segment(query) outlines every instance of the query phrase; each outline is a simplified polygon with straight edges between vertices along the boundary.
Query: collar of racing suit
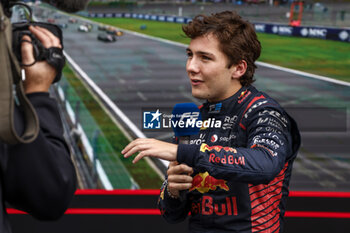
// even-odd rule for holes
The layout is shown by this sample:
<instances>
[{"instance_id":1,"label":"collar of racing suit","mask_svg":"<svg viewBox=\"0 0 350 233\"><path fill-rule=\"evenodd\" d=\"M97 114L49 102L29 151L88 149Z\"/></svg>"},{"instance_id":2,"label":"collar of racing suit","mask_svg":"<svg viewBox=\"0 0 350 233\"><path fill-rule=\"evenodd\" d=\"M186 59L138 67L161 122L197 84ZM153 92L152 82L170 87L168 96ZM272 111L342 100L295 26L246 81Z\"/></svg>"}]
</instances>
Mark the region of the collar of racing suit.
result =
<instances>
[{"instance_id":1,"label":"collar of racing suit","mask_svg":"<svg viewBox=\"0 0 350 233\"><path fill-rule=\"evenodd\" d=\"M234 107L233 104L235 104L241 100L243 101L256 89L252 86L250 85L248 86L244 86L239 89L235 94L221 101L215 102L208 102L208 99L204 104L203 102L202 110L205 110L209 115L214 114L221 114L229 111Z\"/></svg>"}]
</instances>

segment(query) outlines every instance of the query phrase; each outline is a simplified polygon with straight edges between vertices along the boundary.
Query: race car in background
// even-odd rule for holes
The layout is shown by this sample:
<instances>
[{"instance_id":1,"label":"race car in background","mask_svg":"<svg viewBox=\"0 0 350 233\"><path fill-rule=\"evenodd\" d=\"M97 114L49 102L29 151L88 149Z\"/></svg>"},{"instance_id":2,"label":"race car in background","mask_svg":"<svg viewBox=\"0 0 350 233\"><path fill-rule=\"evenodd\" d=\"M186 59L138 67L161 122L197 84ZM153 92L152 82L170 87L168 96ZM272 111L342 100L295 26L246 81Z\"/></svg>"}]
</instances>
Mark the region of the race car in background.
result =
<instances>
[{"instance_id":1,"label":"race car in background","mask_svg":"<svg viewBox=\"0 0 350 233\"><path fill-rule=\"evenodd\" d=\"M106 32L109 34L117 36L122 36L123 34L123 32L119 30L115 29L117 28L110 27L108 28L107 28Z\"/></svg>"},{"instance_id":2,"label":"race car in background","mask_svg":"<svg viewBox=\"0 0 350 233\"><path fill-rule=\"evenodd\" d=\"M86 33L91 31L91 28L87 27L89 26L83 25L78 25L80 26L76 29L80 32L86 32Z\"/></svg>"},{"instance_id":3,"label":"race car in background","mask_svg":"<svg viewBox=\"0 0 350 233\"><path fill-rule=\"evenodd\" d=\"M116 42L117 40L116 36L114 35L109 34L105 33L99 33L97 37L97 38L99 41L108 42Z\"/></svg>"},{"instance_id":4,"label":"race car in background","mask_svg":"<svg viewBox=\"0 0 350 233\"><path fill-rule=\"evenodd\" d=\"M65 29L68 28L68 24L66 23L57 23L57 24L61 29Z\"/></svg>"},{"instance_id":5,"label":"race car in background","mask_svg":"<svg viewBox=\"0 0 350 233\"><path fill-rule=\"evenodd\" d=\"M70 17L68 20L68 22L74 24L78 22L79 21L75 18Z\"/></svg>"}]
</instances>

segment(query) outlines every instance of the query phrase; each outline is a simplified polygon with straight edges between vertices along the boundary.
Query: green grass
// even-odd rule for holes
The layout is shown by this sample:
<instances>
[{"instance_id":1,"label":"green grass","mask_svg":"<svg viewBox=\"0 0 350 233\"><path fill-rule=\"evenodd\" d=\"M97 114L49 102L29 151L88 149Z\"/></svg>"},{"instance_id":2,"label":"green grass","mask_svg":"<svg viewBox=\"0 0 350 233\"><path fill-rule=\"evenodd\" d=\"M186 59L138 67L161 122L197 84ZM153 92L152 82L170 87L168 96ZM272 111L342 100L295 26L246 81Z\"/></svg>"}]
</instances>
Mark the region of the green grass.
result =
<instances>
[{"instance_id":1,"label":"green grass","mask_svg":"<svg viewBox=\"0 0 350 233\"><path fill-rule=\"evenodd\" d=\"M277 65L298 70L312 73L350 82L350 43L318 39L281 36L269 34L257 33L262 46L262 53L259 61L266 62ZM178 42L188 44L190 40L185 37L181 29L181 24L134 19L120 18L103 18L99 19L91 18L91 20L138 32L149 35ZM140 29L141 24L148 27L144 30Z\"/></svg>"},{"instance_id":2,"label":"green grass","mask_svg":"<svg viewBox=\"0 0 350 233\"><path fill-rule=\"evenodd\" d=\"M345 42L309 38L285 37L276 35L259 33L258 36L262 46L262 53L259 60L262 61L286 67L326 76L350 82L350 44Z\"/></svg>"},{"instance_id":3,"label":"green grass","mask_svg":"<svg viewBox=\"0 0 350 233\"><path fill-rule=\"evenodd\" d=\"M162 182L160 178L152 168L147 164L145 160L141 160L136 164L132 164L132 158L125 159L120 153L123 148L130 142L121 131L115 124L98 103L80 80L75 75L73 71L67 66L64 67L63 73L69 83L75 90L82 100L101 129L117 155L120 156L121 160L126 168L132 176L142 189L158 189L161 185Z\"/></svg>"}]
</instances>

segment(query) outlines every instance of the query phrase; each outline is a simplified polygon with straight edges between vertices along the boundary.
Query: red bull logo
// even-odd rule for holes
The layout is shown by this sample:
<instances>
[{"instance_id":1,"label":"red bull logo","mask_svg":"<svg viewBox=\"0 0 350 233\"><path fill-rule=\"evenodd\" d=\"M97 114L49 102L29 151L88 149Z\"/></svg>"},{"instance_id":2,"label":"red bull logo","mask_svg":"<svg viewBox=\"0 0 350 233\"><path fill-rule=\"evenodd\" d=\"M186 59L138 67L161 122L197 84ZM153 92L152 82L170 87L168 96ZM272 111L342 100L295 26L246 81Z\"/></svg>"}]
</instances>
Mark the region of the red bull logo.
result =
<instances>
[{"instance_id":1,"label":"red bull logo","mask_svg":"<svg viewBox=\"0 0 350 233\"><path fill-rule=\"evenodd\" d=\"M223 150L227 152L230 152L237 153L237 150L233 148L229 147L225 147L217 145L211 146L208 145L204 143L202 145L201 143L200 151L203 152L209 151L209 152L214 151L221 152L219 151Z\"/></svg>"},{"instance_id":2,"label":"red bull logo","mask_svg":"<svg viewBox=\"0 0 350 233\"><path fill-rule=\"evenodd\" d=\"M192 203L191 206L191 214L194 215L198 214L205 215L214 215L214 214L219 216L228 215L232 215L237 216L238 214L236 197L232 196L233 197L227 197L223 200L217 203L215 201L211 196L204 196L198 201L200 202Z\"/></svg>"},{"instance_id":3,"label":"red bull logo","mask_svg":"<svg viewBox=\"0 0 350 233\"><path fill-rule=\"evenodd\" d=\"M206 193L210 191L211 190L213 191L217 189L218 188L228 191L229 191L229 188L226 181L222 179L217 179L211 176L210 176L208 172L204 172L206 173L200 173L193 177L192 186L189 190L189 191L193 191L196 190L201 193Z\"/></svg>"},{"instance_id":4,"label":"red bull logo","mask_svg":"<svg viewBox=\"0 0 350 233\"><path fill-rule=\"evenodd\" d=\"M252 93L250 91L246 90L242 92L241 93L241 94L238 99L238 103L240 104Z\"/></svg>"},{"instance_id":5,"label":"red bull logo","mask_svg":"<svg viewBox=\"0 0 350 233\"><path fill-rule=\"evenodd\" d=\"M212 152L209 156L209 162L211 163L228 164L235 165L239 165L244 166L245 164L245 160L243 156L236 157L232 155L228 155L228 156L225 155L221 157L217 156L213 153Z\"/></svg>"}]
</instances>

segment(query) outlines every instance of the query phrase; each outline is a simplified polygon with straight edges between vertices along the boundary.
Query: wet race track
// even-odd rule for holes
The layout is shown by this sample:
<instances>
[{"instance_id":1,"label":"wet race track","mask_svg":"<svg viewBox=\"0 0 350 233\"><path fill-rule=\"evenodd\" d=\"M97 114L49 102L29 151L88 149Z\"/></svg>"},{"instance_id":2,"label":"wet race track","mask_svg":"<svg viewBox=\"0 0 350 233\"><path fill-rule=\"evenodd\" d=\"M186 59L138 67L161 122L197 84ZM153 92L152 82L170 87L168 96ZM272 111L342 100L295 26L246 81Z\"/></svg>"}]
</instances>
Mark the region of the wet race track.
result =
<instances>
[{"instance_id":1,"label":"wet race track","mask_svg":"<svg viewBox=\"0 0 350 233\"><path fill-rule=\"evenodd\" d=\"M201 103L191 96L190 86L185 69L186 54L184 45L177 45L139 36L132 33L126 32L114 43L105 43L97 40L97 23L91 32L85 33L76 31L79 24L69 24L67 29L63 29L64 35L65 50L73 59L118 107L123 111L138 128L142 130L142 108L167 108L171 109L177 103L190 102ZM294 164L294 169L291 184L291 190L325 191L350 191L350 131L349 127L350 105L350 86L342 85L324 81L272 68L259 64L257 69L255 86L277 100L297 121L301 130L302 138L302 147ZM147 136L164 139L169 138L169 133L146 133ZM67 23L68 17L64 16L58 21Z\"/></svg>"}]
</instances>

